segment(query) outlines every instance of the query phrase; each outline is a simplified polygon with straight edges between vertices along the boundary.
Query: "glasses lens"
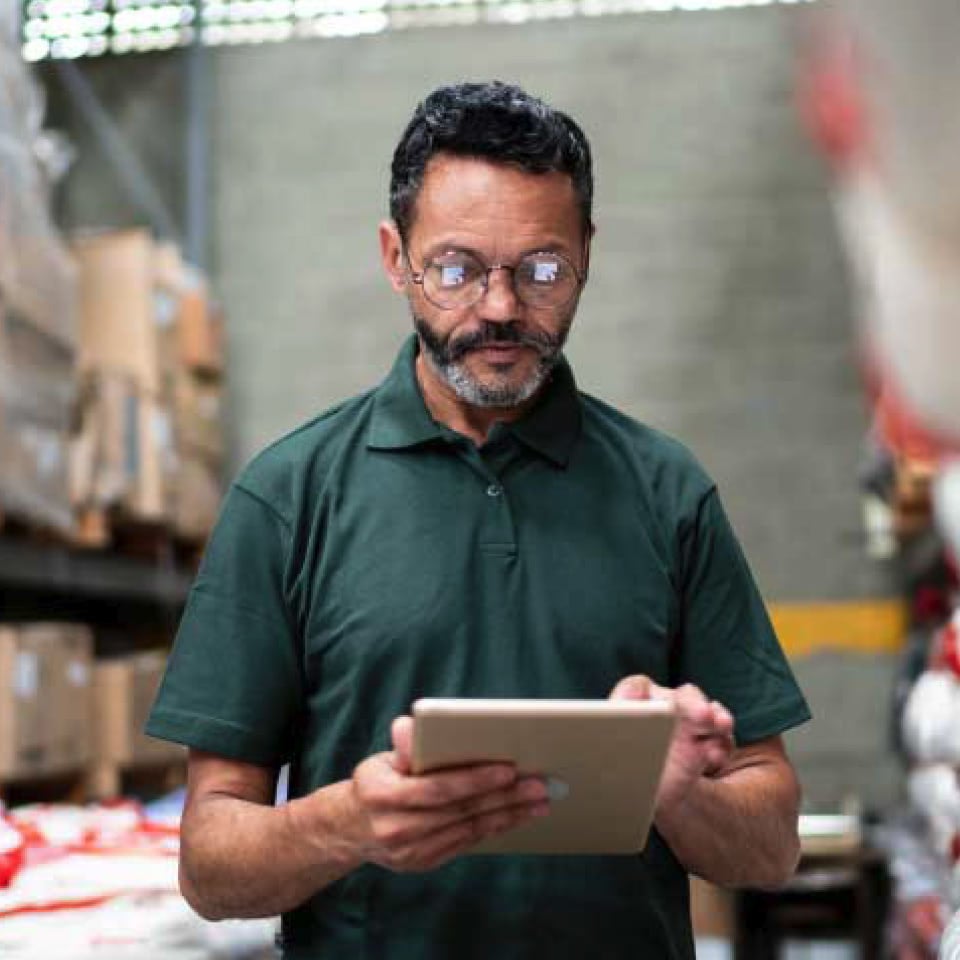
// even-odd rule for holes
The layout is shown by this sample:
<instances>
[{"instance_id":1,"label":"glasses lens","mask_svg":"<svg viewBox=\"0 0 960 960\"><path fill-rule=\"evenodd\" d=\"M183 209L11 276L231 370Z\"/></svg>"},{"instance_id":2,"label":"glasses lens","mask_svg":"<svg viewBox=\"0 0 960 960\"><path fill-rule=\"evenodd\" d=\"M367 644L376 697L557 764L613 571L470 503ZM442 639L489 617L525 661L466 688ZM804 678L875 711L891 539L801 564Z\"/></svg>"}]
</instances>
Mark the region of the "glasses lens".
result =
<instances>
[{"instance_id":1,"label":"glasses lens","mask_svg":"<svg viewBox=\"0 0 960 960\"><path fill-rule=\"evenodd\" d=\"M515 268L514 279L517 295L530 306L539 307L561 307L572 299L579 287L579 279L573 266L562 255L549 253L536 253L524 257Z\"/></svg>"},{"instance_id":2,"label":"glasses lens","mask_svg":"<svg viewBox=\"0 0 960 960\"><path fill-rule=\"evenodd\" d=\"M482 295L486 271L481 263L469 254L461 253L449 253L427 264L424 271L424 291L428 299L438 306L445 307L466 306L478 300Z\"/></svg>"}]
</instances>

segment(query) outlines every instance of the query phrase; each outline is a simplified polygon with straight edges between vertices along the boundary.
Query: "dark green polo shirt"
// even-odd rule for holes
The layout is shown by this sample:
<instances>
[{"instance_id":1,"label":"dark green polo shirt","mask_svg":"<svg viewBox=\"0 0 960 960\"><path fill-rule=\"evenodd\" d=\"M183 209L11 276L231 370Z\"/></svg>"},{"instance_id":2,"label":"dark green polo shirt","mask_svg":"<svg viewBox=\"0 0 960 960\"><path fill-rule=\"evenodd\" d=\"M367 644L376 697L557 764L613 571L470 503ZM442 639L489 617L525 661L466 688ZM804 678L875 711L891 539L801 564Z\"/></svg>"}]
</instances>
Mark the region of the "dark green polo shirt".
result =
<instances>
[{"instance_id":1,"label":"dark green polo shirt","mask_svg":"<svg viewBox=\"0 0 960 960\"><path fill-rule=\"evenodd\" d=\"M557 368L534 409L519 423L497 426L483 448L431 420L412 371L417 345L412 337L381 387L335 408L269 447L236 480L226 500L189 601L148 732L221 755L264 765L290 764L292 797L350 776L359 760L389 747L389 724L420 696L603 698L624 675L643 673L666 685L692 682L733 711L740 744L777 734L809 717L711 480L682 445L579 392L566 363ZM655 830L643 854L617 857L465 857L426 875L396 875L370 865L337 882L283 919L286 958L475 959L693 958L686 875Z\"/></svg>"}]
</instances>

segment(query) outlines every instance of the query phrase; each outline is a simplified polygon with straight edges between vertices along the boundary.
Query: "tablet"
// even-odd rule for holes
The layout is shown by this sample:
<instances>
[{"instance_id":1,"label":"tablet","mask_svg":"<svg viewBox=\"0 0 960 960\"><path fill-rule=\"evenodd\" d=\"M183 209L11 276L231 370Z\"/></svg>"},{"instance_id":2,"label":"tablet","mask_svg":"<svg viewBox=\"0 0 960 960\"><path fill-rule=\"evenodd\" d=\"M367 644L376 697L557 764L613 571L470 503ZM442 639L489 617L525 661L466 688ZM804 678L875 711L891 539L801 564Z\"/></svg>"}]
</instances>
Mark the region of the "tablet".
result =
<instances>
[{"instance_id":1,"label":"tablet","mask_svg":"<svg viewBox=\"0 0 960 960\"><path fill-rule=\"evenodd\" d=\"M539 700L423 698L414 703L413 771L417 774L474 763L497 761L515 762L521 774L545 776L551 793L551 813L477 844L469 853L586 854L636 854L644 848L653 814L656 793L675 723L673 705L658 701L612 700Z\"/></svg>"}]
</instances>

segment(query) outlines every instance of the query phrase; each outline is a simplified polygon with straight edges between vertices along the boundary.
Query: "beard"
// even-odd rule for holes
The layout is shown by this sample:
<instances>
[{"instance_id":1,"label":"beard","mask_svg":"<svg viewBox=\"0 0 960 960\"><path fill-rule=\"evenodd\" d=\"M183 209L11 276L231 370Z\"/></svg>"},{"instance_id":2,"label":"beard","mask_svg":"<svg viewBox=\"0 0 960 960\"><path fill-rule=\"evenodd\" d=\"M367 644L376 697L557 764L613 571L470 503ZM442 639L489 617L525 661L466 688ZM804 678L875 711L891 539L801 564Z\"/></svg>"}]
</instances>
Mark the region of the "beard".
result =
<instances>
[{"instance_id":1,"label":"beard","mask_svg":"<svg viewBox=\"0 0 960 960\"><path fill-rule=\"evenodd\" d=\"M441 337L425 318L413 311L413 321L425 358L436 373L453 391L461 401L476 407L507 408L518 406L536 394L560 359L573 319L573 310L563 319L557 334L527 328L518 321L500 322L483 321L475 331L458 336ZM498 343L519 344L533 349L537 356L537 363L523 379L517 380L510 368L513 364L504 364L502 371L496 369L492 377L483 381L472 374L464 361L471 352L487 345Z\"/></svg>"}]
</instances>

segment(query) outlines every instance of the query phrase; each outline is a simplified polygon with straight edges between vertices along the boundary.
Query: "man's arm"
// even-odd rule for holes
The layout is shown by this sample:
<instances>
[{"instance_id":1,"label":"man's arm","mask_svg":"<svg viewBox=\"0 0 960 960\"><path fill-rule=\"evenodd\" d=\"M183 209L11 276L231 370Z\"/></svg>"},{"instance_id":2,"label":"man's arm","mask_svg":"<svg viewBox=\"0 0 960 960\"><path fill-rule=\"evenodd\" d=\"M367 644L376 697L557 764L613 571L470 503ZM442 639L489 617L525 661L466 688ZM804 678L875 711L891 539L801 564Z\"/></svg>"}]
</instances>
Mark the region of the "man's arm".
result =
<instances>
[{"instance_id":1,"label":"man's arm","mask_svg":"<svg viewBox=\"0 0 960 960\"><path fill-rule=\"evenodd\" d=\"M433 869L482 840L548 811L545 784L539 779L519 779L512 765L491 764L415 777L410 775L411 719L401 717L393 727L394 751L373 756L356 767L352 777L280 806L273 806L276 771L196 751L189 753L187 800L181 825L180 890L194 909L208 919L272 916L293 909L321 889L369 861L402 873Z\"/></svg>"},{"instance_id":2,"label":"man's arm","mask_svg":"<svg viewBox=\"0 0 960 960\"><path fill-rule=\"evenodd\" d=\"M655 685L645 677L630 677L618 684L612 696L639 699L667 699L675 704L678 722L658 794L654 824L683 866L690 872L723 886L777 887L787 881L795 869L800 851L798 832L800 786L779 737L772 737L736 749L732 741L733 719L722 705L707 700L699 689L688 685L675 691Z\"/></svg>"},{"instance_id":3,"label":"man's arm","mask_svg":"<svg viewBox=\"0 0 960 960\"><path fill-rule=\"evenodd\" d=\"M797 830L800 794L799 785L778 736L735 750L722 770L712 776L701 776L679 802L659 808L656 818L657 828L686 869L714 883L725 886L776 887L786 882L795 870L800 850Z\"/></svg>"}]
</instances>

